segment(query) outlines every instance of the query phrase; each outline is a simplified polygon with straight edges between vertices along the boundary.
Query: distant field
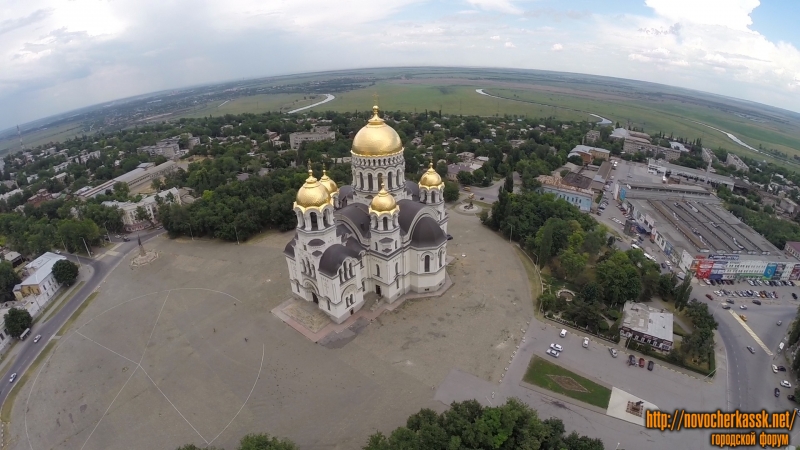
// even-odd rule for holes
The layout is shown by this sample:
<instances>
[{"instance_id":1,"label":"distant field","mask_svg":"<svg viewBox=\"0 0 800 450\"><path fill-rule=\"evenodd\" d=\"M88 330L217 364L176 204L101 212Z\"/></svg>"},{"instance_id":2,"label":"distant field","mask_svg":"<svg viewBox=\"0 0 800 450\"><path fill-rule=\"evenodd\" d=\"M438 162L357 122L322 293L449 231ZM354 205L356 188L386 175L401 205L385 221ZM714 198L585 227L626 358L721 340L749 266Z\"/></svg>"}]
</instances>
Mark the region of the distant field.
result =
<instances>
[{"instance_id":1,"label":"distant field","mask_svg":"<svg viewBox=\"0 0 800 450\"><path fill-rule=\"evenodd\" d=\"M449 84L402 83L389 81L381 82L363 89L335 94L337 99L311 110L346 112L369 110L375 102L375 94L381 110L398 111L421 112L425 110L434 111L442 110L443 114L454 114L492 116L497 114L501 116L505 114L532 117L556 116L565 120L587 120L592 118L588 115L559 108L555 109L537 105L501 100L478 94L474 91L483 86L479 84Z\"/></svg>"},{"instance_id":2,"label":"distant field","mask_svg":"<svg viewBox=\"0 0 800 450\"><path fill-rule=\"evenodd\" d=\"M52 127L32 133L24 135L23 142L26 148L31 148L51 142L60 142L78 136L85 134L92 134L84 132L81 123L74 122L54 127ZM0 154L6 154L9 150L18 151L20 146L18 138L15 136L11 138L0 140Z\"/></svg>"},{"instance_id":3,"label":"distant field","mask_svg":"<svg viewBox=\"0 0 800 450\"><path fill-rule=\"evenodd\" d=\"M299 94L261 94L248 97L242 97L225 102L219 101L208 103L193 110L174 115L167 116L167 119L172 120L180 118L195 118L211 116L221 116L227 114L260 113L271 111L287 111L309 105L322 100L325 96L317 96L317 99L312 99L310 95L306 96Z\"/></svg>"}]
</instances>

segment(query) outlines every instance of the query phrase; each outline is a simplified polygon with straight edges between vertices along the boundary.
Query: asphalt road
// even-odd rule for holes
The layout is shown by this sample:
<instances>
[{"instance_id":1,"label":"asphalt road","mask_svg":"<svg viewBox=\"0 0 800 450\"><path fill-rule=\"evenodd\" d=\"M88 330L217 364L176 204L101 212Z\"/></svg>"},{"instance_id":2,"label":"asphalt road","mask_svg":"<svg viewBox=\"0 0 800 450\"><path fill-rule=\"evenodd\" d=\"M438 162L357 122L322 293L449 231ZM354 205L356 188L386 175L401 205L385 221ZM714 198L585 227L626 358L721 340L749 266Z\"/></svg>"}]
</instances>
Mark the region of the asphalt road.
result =
<instances>
[{"instance_id":1,"label":"asphalt road","mask_svg":"<svg viewBox=\"0 0 800 450\"><path fill-rule=\"evenodd\" d=\"M85 283L57 313L45 322L34 325L31 331L31 337L41 333L42 337L38 343L34 343L32 337L15 344L21 347L14 361L3 376L7 381L12 373L17 373L18 379L40 353L47 343L106 277L127 255L131 250L137 247L136 239L132 238L129 242L122 242L120 246L115 249L116 256L108 254L101 259L88 258L65 254L69 260L74 262L77 257L82 264L90 266L93 270L92 276ZM154 230L141 235L142 243L163 233L165 230ZM9 386L4 386L0 392L0 406L4 403L10 391L10 383L6 382ZM114 239L114 244L118 243L119 239ZM103 252L96 252L96 256ZM1 378L0 383L4 383Z\"/></svg>"}]
</instances>

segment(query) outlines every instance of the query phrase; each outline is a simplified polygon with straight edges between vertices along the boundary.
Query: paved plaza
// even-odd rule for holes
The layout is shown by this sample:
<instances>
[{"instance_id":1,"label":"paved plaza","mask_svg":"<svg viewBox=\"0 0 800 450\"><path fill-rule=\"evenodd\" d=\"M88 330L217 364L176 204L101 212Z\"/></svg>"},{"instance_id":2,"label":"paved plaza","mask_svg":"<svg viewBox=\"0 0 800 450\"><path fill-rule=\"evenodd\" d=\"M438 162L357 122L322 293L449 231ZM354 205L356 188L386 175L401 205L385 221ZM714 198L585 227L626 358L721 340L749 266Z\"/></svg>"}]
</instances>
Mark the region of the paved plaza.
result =
<instances>
[{"instance_id":1,"label":"paved plaza","mask_svg":"<svg viewBox=\"0 0 800 450\"><path fill-rule=\"evenodd\" d=\"M490 383L497 383L533 311L526 274L517 258L509 258L509 244L483 227L475 216L451 212L448 251L455 259L447 269L454 285L440 298L411 300L363 325L351 340L330 347L313 343L269 312L291 296L283 250L290 233L269 233L243 245L204 240L158 238L148 246L159 252L159 258L144 267L119 266L99 288L100 292L55 346L53 353L18 394L9 431L12 449L89 449L172 448L188 443L233 448L244 433L264 432L293 439L302 449L359 448L374 431L390 432L422 407L444 410L446 405L434 399L435 390L454 368Z\"/></svg>"}]
</instances>

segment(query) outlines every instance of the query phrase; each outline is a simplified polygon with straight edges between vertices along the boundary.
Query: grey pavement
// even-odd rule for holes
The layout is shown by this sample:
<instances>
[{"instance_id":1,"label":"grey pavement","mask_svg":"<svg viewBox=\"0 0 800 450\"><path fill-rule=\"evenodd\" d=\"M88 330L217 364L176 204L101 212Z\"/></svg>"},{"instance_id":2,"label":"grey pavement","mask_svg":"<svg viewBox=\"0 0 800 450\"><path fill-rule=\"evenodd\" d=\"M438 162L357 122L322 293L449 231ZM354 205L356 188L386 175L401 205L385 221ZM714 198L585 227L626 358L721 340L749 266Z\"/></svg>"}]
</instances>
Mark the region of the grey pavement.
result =
<instances>
[{"instance_id":1,"label":"grey pavement","mask_svg":"<svg viewBox=\"0 0 800 450\"><path fill-rule=\"evenodd\" d=\"M95 258L88 258L81 256L65 254L69 260L91 268L91 272L84 272L92 276L86 282L59 311L43 323L35 324L31 334L41 334L42 338L39 343L35 343L31 340L17 342L7 357L13 361L7 367L3 376L7 380L11 373L17 373L20 377L39 354L46 344L83 302L100 284L111 271L124 259L126 254L135 248L137 244L135 238L128 242L121 242L116 251L116 255L109 254L99 259L94 259L107 251L106 249L93 249ZM142 241L145 242L163 233L163 230L154 230L142 235ZM11 389L5 387L0 393L0 405L4 403Z\"/></svg>"}]
</instances>

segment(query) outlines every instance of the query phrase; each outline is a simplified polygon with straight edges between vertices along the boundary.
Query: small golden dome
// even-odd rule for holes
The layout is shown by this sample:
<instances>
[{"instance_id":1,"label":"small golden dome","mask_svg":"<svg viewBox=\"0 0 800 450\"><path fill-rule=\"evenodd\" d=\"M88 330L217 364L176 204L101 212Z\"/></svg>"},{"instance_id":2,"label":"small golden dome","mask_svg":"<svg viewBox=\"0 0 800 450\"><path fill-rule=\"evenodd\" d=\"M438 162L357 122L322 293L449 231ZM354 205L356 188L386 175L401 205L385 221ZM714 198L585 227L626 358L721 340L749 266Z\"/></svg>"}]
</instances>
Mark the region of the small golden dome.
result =
<instances>
[{"instance_id":1,"label":"small golden dome","mask_svg":"<svg viewBox=\"0 0 800 450\"><path fill-rule=\"evenodd\" d=\"M440 176L435 170L431 161L428 170L424 173L419 182L420 187L437 188L442 186L442 180Z\"/></svg>"},{"instance_id":2,"label":"small golden dome","mask_svg":"<svg viewBox=\"0 0 800 450\"><path fill-rule=\"evenodd\" d=\"M313 176L311 169L309 169L308 172L309 176L304 184L299 190L296 197L296 201L295 205L304 208L321 207L329 203L331 198L328 189Z\"/></svg>"},{"instance_id":3,"label":"small golden dome","mask_svg":"<svg viewBox=\"0 0 800 450\"><path fill-rule=\"evenodd\" d=\"M379 213L384 212L392 212L397 208L397 204L393 196L385 190L384 186L382 185L378 195L373 198L369 208L371 212L375 212Z\"/></svg>"},{"instance_id":4,"label":"small golden dome","mask_svg":"<svg viewBox=\"0 0 800 450\"><path fill-rule=\"evenodd\" d=\"M320 180L320 183L328 190L329 194L333 194L338 192L338 187L336 183L332 179L328 177L325 169L323 169L323 175Z\"/></svg>"},{"instance_id":5,"label":"small golden dome","mask_svg":"<svg viewBox=\"0 0 800 450\"><path fill-rule=\"evenodd\" d=\"M395 130L384 122L378 115L379 110L377 106L373 106L373 116L368 122L356 135L353 141L352 148L352 153L359 156L366 156L370 157L385 156L397 153L403 150L401 139Z\"/></svg>"}]
</instances>

